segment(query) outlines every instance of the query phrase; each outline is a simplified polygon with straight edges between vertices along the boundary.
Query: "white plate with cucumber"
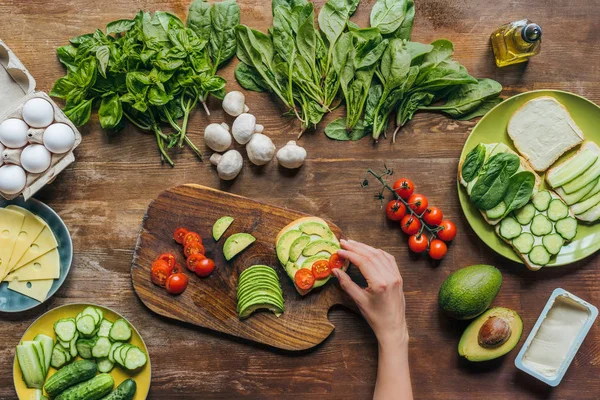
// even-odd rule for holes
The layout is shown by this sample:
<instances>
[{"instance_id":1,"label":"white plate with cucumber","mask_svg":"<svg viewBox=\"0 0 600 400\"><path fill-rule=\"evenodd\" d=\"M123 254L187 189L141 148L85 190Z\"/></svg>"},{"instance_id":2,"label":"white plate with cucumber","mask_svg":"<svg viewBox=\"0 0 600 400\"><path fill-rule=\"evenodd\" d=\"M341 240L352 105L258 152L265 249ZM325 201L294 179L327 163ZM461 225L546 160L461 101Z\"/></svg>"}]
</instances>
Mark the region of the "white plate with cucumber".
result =
<instances>
[{"instance_id":1,"label":"white plate with cucumber","mask_svg":"<svg viewBox=\"0 0 600 400\"><path fill-rule=\"evenodd\" d=\"M69 304L50 310L39 318L28 328L16 349L13 372L13 379L18 398L23 400L51 398L57 400L84 400L88 398L114 400L145 400L150 389L151 375L150 360L146 346L138 331L124 318L114 311L105 307L89 304Z\"/></svg>"}]
</instances>

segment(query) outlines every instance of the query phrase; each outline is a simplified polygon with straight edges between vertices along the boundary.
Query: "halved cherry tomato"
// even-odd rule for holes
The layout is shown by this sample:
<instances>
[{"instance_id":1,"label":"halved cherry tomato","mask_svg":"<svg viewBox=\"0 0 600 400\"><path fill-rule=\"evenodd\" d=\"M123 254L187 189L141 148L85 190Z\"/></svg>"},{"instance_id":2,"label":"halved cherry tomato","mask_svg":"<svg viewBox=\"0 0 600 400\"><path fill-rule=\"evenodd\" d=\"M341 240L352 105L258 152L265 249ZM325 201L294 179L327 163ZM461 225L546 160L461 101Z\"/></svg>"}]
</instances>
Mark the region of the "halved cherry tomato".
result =
<instances>
[{"instance_id":1,"label":"halved cherry tomato","mask_svg":"<svg viewBox=\"0 0 600 400\"><path fill-rule=\"evenodd\" d=\"M452 240L456 237L457 231L455 224L450 221L446 220L442 221L439 225L441 229L437 232L437 236L442 240L447 242Z\"/></svg>"},{"instance_id":2,"label":"halved cherry tomato","mask_svg":"<svg viewBox=\"0 0 600 400\"><path fill-rule=\"evenodd\" d=\"M425 223L431 226L435 226L439 225L442 221L443 217L443 213L442 212L438 207L430 207L425 210L425 211L423 215L423 220L424 218Z\"/></svg>"},{"instance_id":3,"label":"halved cherry tomato","mask_svg":"<svg viewBox=\"0 0 600 400\"><path fill-rule=\"evenodd\" d=\"M402 219L400 225L401 223L401 228L403 232L409 235L413 235L415 234L419 231L421 227L421 223L419 219L413 215L407 214Z\"/></svg>"},{"instance_id":4,"label":"halved cherry tomato","mask_svg":"<svg viewBox=\"0 0 600 400\"><path fill-rule=\"evenodd\" d=\"M205 254L205 249L203 245L199 242L190 242L184 246L184 255L187 257L185 258L189 257L194 254Z\"/></svg>"},{"instance_id":5,"label":"halved cherry tomato","mask_svg":"<svg viewBox=\"0 0 600 400\"><path fill-rule=\"evenodd\" d=\"M315 281L315 277L312 271L306 268L301 268L295 273L294 280L295 283L300 289L305 290L311 289L314 285Z\"/></svg>"},{"instance_id":6,"label":"halved cherry tomato","mask_svg":"<svg viewBox=\"0 0 600 400\"><path fill-rule=\"evenodd\" d=\"M402 178L394 182L393 189L402 199L406 200L413 194L414 190L414 185L411 180L406 178Z\"/></svg>"},{"instance_id":7,"label":"halved cherry tomato","mask_svg":"<svg viewBox=\"0 0 600 400\"><path fill-rule=\"evenodd\" d=\"M174 267L172 268L171 273L173 274L178 273L182 273L184 272L182 267L181 264L177 263L176 263Z\"/></svg>"},{"instance_id":8,"label":"halved cherry tomato","mask_svg":"<svg viewBox=\"0 0 600 400\"><path fill-rule=\"evenodd\" d=\"M193 254L188 257L186 261L186 263L187 269L191 271L191 272L195 272L197 265L203 260L207 258L202 254L198 253L197 254Z\"/></svg>"},{"instance_id":9,"label":"halved cherry tomato","mask_svg":"<svg viewBox=\"0 0 600 400\"><path fill-rule=\"evenodd\" d=\"M428 245L428 241L427 237L423 234L417 234L409 237L408 244L410 250L416 253L421 253L427 250Z\"/></svg>"},{"instance_id":10,"label":"halved cherry tomato","mask_svg":"<svg viewBox=\"0 0 600 400\"><path fill-rule=\"evenodd\" d=\"M176 262L176 258L174 254L170 253L163 253L156 259L159 260L163 260L167 262L171 268L175 266Z\"/></svg>"},{"instance_id":11,"label":"halved cherry tomato","mask_svg":"<svg viewBox=\"0 0 600 400\"><path fill-rule=\"evenodd\" d=\"M402 201L398 200L392 200L387 203L386 209L386 214L389 219L393 221L397 221L401 220L406 213L406 207Z\"/></svg>"},{"instance_id":12,"label":"halved cherry tomato","mask_svg":"<svg viewBox=\"0 0 600 400\"><path fill-rule=\"evenodd\" d=\"M184 246L192 242L197 242L202 243L202 240L199 234L195 232L188 232L184 237L182 245L183 244Z\"/></svg>"},{"instance_id":13,"label":"halved cherry tomato","mask_svg":"<svg viewBox=\"0 0 600 400\"><path fill-rule=\"evenodd\" d=\"M440 260L444 257L447 252L447 248L446 244L442 241L437 239L435 239L431 241L429 251L428 253L431 258L436 260Z\"/></svg>"},{"instance_id":14,"label":"halved cherry tomato","mask_svg":"<svg viewBox=\"0 0 600 400\"><path fill-rule=\"evenodd\" d=\"M331 269L328 260L319 260L312 264L312 272L315 278L318 279L324 279L330 276L331 272Z\"/></svg>"},{"instance_id":15,"label":"halved cherry tomato","mask_svg":"<svg viewBox=\"0 0 600 400\"><path fill-rule=\"evenodd\" d=\"M154 284L164 287L167 279L172 273L172 268L163 260L157 260L152 264L151 275L151 279Z\"/></svg>"},{"instance_id":16,"label":"halved cherry tomato","mask_svg":"<svg viewBox=\"0 0 600 400\"><path fill-rule=\"evenodd\" d=\"M182 273L176 273L178 274L173 274L167 278L166 285L166 289L168 293L173 294L181 294L187 288L188 284L188 276Z\"/></svg>"},{"instance_id":17,"label":"halved cherry tomato","mask_svg":"<svg viewBox=\"0 0 600 400\"><path fill-rule=\"evenodd\" d=\"M199 261L196 265L195 272L197 276L201 277L205 277L211 274L215 268L215 264L213 260L207 258L203 258L205 259Z\"/></svg>"},{"instance_id":18,"label":"halved cherry tomato","mask_svg":"<svg viewBox=\"0 0 600 400\"><path fill-rule=\"evenodd\" d=\"M189 231L185 228L181 227L177 229L176 229L174 233L174 240L178 243L183 244L184 237Z\"/></svg>"},{"instance_id":19,"label":"halved cherry tomato","mask_svg":"<svg viewBox=\"0 0 600 400\"><path fill-rule=\"evenodd\" d=\"M407 203L408 201L409 206L415 213L420 215L421 214L427 209L428 205L428 198L423 195L417 194L413 194L408 198Z\"/></svg>"},{"instance_id":20,"label":"halved cherry tomato","mask_svg":"<svg viewBox=\"0 0 600 400\"><path fill-rule=\"evenodd\" d=\"M336 253L333 253L329 259L329 263L330 269L341 268L345 265L345 260L340 256Z\"/></svg>"}]
</instances>

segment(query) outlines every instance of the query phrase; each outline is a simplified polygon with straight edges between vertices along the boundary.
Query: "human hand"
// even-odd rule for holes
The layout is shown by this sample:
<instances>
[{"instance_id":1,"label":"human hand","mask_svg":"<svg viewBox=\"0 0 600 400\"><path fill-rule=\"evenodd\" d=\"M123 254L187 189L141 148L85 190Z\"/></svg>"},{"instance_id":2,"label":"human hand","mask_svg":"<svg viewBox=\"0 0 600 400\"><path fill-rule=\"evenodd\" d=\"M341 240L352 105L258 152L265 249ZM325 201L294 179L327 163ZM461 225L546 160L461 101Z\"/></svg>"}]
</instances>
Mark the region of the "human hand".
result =
<instances>
[{"instance_id":1,"label":"human hand","mask_svg":"<svg viewBox=\"0 0 600 400\"><path fill-rule=\"evenodd\" d=\"M338 279L343 290L354 300L362 314L375 333L380 345L390 344L394 346L400 344L408 344L408 334L405 317L405 301L402 284L402 279L394 257L386 252L358 242L341 240L342 249L338 251L339 256L348 260L358 267L368 283L368 287L363 289L355 283L351 279L342 269L333 269L333 273Z\"/></svg>"}]
</instances>

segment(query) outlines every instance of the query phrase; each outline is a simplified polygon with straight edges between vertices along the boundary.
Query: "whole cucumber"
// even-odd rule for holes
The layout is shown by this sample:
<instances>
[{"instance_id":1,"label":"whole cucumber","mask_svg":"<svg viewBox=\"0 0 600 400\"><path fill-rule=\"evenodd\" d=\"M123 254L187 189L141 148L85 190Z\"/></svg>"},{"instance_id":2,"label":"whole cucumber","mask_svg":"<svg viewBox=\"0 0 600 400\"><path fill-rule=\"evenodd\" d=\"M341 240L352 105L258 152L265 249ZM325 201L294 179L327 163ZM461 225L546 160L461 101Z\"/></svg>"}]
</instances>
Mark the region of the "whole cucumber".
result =
<instances>
[{"instance_id":1,"label":"whole cucumber","mask_svg":"<svg viewBox=\"0 0 600 400\"><path fill-rule=\"evenodd\" d=\"M108 373L102 373L87 381L81 383L68 389L53 400L98 400L110 393L114 385L114 380Z\"/></svg>"},{"instance_id":2,"label":"whole cucumber","mask_svg":"<svg viewBox=\"0 0 600 400\"><path fill-rule=\"evenodd\" d=\"M121 383L113 392L101 399L102 400L132 400L135 394L137 387L136 382L131 379L127 379Z\"/></svg>"},{"instance_id":3,"label":"whole cucumber","mask_svg":"<svg viewBox=\"0 0 600 400\"><path fill-rule=\"evenodd\" d=\"M94 377L97 372L97 367L94 362L87 360L82 360L75 362L60 369L54 374L47 379L44 388L51 397L55 397L70 387L81 382L86 381Z\"/></svg>"}]
</instances>

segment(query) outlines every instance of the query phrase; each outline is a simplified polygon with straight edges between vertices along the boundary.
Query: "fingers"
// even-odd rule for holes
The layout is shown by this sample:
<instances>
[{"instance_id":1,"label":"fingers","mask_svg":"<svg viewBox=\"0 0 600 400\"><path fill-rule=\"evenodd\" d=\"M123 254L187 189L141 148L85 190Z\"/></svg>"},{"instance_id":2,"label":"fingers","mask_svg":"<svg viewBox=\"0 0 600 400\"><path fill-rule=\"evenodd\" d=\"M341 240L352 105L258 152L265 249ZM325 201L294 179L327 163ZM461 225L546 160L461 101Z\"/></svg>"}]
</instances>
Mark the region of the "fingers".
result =
<instances>
[{"instance_id":1,"label":"fingers","mask_svg":"<svg viewBox=\"0 0 600 400\"><path fill-rule=\"evenodd\" d=\"M339 282L341 287L357 304L361 302L364 296L364 292L362 288L352 281L348 274L339 268L334 268L332 272Z\"/></svg>"},{"instance_id":2,"label":"fingers","mask_svg":"<svg viewBox=\"0 0 600 400\"><path fill-rule=\"evenodd\" d=\"M368 257L364 255L351 250L338 249L338 255L343 258L350 260L351 263L358 267L362 274L368 282L371 282L379 279L380 274L377 270L377 268L373 268L372 265L373 261Z\"/></svg>"},{"instance_id":3,"label":"fingers","mask_svg":"<svg viewBox=\"0 0 600 400\"><path fill-rule=\"evenodd\" d=\"M382 250L379 250L365 244L350 240L348 241L342 241L342 247L348 250L361 254L370 260L371 265L375 266L378 273L373 275L377 275L381 276L386 273L398 274L397 266L394 258L390 255Z\"/></svg>"}]
</instances>

